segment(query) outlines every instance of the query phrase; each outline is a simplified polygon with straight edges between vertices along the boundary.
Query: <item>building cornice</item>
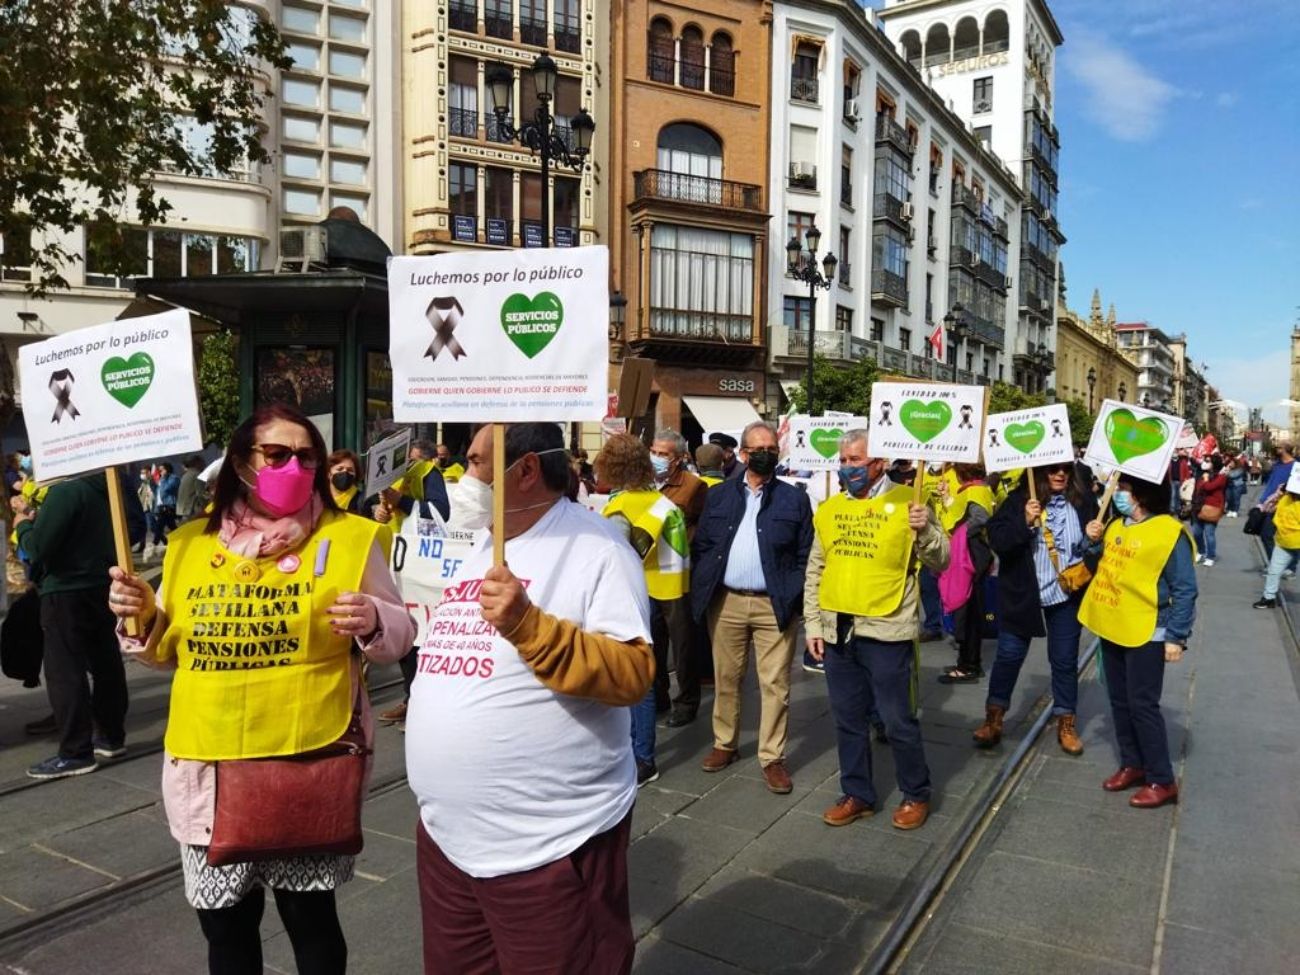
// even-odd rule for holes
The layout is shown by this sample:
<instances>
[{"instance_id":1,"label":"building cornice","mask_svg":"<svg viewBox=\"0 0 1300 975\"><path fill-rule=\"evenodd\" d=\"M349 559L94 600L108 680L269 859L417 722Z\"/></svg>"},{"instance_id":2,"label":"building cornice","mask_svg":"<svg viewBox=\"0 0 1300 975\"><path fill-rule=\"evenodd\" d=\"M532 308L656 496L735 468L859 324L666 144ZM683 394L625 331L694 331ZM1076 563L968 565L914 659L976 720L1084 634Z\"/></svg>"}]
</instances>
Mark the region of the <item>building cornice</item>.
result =
<instances>
[{"instance_id":1,"label":"building cornice","mask_svg":"<svg viewBox=\"0 0 1300 975\"><path fill-rule=\"evenodd\" d=\"M888 19L900 14L908 14L933 8L941 8L950 4L955 0L910 0L910 2L903 2L874 12L883 20ZM1043 0L1028 0L1048 27L1053 42L1058 46L1064 44L1064 37L1054 16Z\"/></svg>"}]
</instances>

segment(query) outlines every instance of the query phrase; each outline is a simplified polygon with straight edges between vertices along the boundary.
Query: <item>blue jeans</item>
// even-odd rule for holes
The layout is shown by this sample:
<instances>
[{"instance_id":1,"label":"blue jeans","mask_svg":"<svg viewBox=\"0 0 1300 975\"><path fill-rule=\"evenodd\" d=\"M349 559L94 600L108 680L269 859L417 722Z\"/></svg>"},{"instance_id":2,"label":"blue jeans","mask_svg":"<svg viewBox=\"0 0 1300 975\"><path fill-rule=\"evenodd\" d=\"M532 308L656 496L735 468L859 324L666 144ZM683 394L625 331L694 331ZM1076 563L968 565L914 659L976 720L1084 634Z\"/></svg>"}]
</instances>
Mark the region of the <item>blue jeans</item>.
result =
<instances>
[{"instance_id":1,"label":"blue jeans","mask_svg":"<svg viewBox=\"0 0 1300 975\"><path fill-rule=\"evenodd\" d=\"M1232 513L1239 513L1242 497L1244 493L1244 483L1235 481L1230 479L1227 485L1226 498L1227 512Z\"/></svg>"},{"instance_id":2,"label":"blue jeans","mask_svg":"<svg viewBox=\"0 0 1300 975\"><path fill-rule=\"evenodd\" d=\"M1160 708L1165 662L1163 642L1151 642L1139 648L1126 648L1102 641L1102 659L1122 766L1143 769L1150 784L1171 784L1174 780L1166 729Z\"/></svg>"},{"instance_id":3,"label":"blue jeans","mask_svg":"<svg viewBox=\"0 0 1300 975\"><path fill-rule=\"evenodd\" d=\"M1300 554L1300 550L1288 550L1277 544L1273 550L1267 569L1263 595L1267 599L1272 599L1276 597L1279 587L1282 573L1292 566Z\"/></svg>"},{"instance_id":4,"label":"blue jeans","mask_svg":"<svg viewBox=\"0 0 1300 975\"><path fill-rule=\"evenodd\" d=\"M1082 628L1077 616L1080 598L1076 593L1061 603L1043 608L1047 634L1047 650L1051 673L1051 687L1054 699L1052 713L1056 715L1076 713L1078 693L1078 651ZM999 632L996 656L989 681L988 704L1008 708L1020 670L1027 655L1031 640L1004 630Z\"/></svg>"},{"instance_id":5,"label":"blue jeans","mask_svg":"<svg viewBox=\"0 0 1300 975\"><path fill-rule=\"evenodd\" d=\"M928 568L922 567L919 574L923 612L922 630L930 631L941 631L943 626L942 617L942 608L937 578Z\"/></svg>"},{"instance_id":6,"label":"blue jeans","mask_svg":"<svg viewBox=\"0 0 1300 975\"><path fill-rule=\"evenodd\" d=\"M1216 546L1216 524L1204 522L1199 519L1193 519L1192 529L1198 552L1206 559L1213 560L1217 557Z\"/></svg>"},{"instance_id":7,"label":"blue jeans","mask_svg":"<svg viewBox=\"0 0 1300 975\"><path fill-rule=\"evenodd\" d=\"M638 761L653 762L655 758L656 732L656 707L655 690L653 684L641 701L631 707L631 733L633 754Z\"/></svg>"},{"instance_id":8,"label":"blue jeans","mask_svg":"<svg viewBox=\"0 0 1300 975\"><path fill-rule=\"evenodd\" d=\"M886 728L896 770L897 783L904 798L928 803L932 789L918 721L912 709L910 695L915 647L911 641L885 642L856 636L841 644L826 644L825 653L827 687L835 723L842 792L876 807L877 798L873 783L870 734L872 713L877 710Z\"/></svg>"}]
</instances>

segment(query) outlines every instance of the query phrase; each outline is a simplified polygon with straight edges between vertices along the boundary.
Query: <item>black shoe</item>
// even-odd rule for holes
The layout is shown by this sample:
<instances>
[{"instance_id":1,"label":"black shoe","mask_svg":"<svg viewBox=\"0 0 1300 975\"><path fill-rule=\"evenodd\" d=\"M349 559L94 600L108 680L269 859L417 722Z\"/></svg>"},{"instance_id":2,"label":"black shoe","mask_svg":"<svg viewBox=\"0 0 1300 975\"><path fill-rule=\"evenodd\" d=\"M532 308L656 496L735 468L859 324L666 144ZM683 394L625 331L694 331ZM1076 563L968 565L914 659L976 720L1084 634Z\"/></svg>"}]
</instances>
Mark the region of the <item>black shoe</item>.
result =
<instances>
[{"instance_id":1,"label":"black shoe","mask_svg":"<svg viewBox=\"0 0 1300 975\"><path fill-rule=\"evenodd\" d=\"M666 726L672 728L683 727L692 723L697 718L697 710L675 707L665 722Z\"/></svg>"},{"instance_id":2,"label":"black shoe","mask_svg":"<svg viewBox=\"0 0 1300 975\"><path fill-rule=\"evenodd\" d=\"M51 714L45 718L27 723L24 727L26 734L33 736L39 736L54 733L57 729L57 723L55 715Z\"/></svg>"},{"instance_id":3,"label":"black shoe","mask_svg":"<svg viewBox=\"0 0 1300 975\"><path fill-rule=\"evenodd\" d=\"M637 774L637 785L638 789L649 783L659 779L659 772L656 765L653 761L644 762L640 760L636 760Z\"/></svg>"},{"instance_id":4,"label":"black shoe","mask_svg":"<svg viewBox=\"0 0 1300 975\"><path fill-rule=\"evenodd\" d=\"M944 636L942 630L922 630L918 637L921 643L933 642L942 640Z\"/></svg>"},{"instance_id":5,"label":"black shoe","mask_svg":"<svg viewBox=\"0 0 1300 975\"><path fill-rule=\"evenodd\" d=\"M938 682L946 684L967 684L978 683L983 677L983 670L973 670L969 671L956 667L952 667L938 675Z\"/></svg>"},{"instance_id":6,"label":"black shoe","mask_svg":"<svg viewBox=\"0 0 1300 975\"><path fill-rule=\"evenodd\" d=\"M1275 598L1261 598L1253 604L1253 608L1260 609L1269 609L1276 608L1277 603Z\"/></svg>"}]
</instances>

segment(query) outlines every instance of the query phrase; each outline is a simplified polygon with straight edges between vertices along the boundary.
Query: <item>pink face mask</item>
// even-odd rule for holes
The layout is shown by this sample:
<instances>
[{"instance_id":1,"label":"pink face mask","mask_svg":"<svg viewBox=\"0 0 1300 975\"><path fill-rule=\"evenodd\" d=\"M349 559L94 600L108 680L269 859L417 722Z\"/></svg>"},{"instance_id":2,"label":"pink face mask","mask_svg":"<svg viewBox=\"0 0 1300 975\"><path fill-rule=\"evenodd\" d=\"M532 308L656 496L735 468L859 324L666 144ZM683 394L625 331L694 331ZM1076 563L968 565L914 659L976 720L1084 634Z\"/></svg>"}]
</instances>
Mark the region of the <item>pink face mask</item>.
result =
<instances>
[{"instance_id":1,"label":"pink face mask","mask_svg":"<svg viewBox=\"0 0 1300 975\"><path fill-rule=\"evenodd\" d=\"M259 504L275 517L283 517L294 514L303 508L311 499L316 471L302 468L296 456L280 468L262 467L256 474L256 484L252 492Z\"/></svg>"}]
</instances>

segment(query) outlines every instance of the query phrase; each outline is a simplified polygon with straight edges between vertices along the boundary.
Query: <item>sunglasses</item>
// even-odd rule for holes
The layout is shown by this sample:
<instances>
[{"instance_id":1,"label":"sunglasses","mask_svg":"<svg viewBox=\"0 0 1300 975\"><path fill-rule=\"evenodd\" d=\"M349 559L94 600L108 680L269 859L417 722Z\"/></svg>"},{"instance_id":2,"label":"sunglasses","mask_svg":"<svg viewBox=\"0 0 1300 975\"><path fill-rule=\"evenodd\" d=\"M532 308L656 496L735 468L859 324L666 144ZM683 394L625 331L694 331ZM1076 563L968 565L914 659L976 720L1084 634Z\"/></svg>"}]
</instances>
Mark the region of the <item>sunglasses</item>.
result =
<instances>
[{"instance_id":1,"label":"sunglasses","mask_svg":"<svg viewBox=\"0 0 1300 975\"><path fill-rule=\"evenodd\" d=\"M252 450L262 455L267 465L275 470L281 468L289 463L290 459L296 457L301 467L305 469L314 469L320 466L320 459L314 447L307 447L296 450L287 446L278 444L253 445Z\"/></svg>"},{"instance_id":2,"label":"sunglasses","mask_svg":"<svg viewBox=\"0 0 1300 975\"><path fill-rule=\"evenodd\" d=\"M1055 474L1067 474L1073 471L1073 464L1058 464L1045 469L1046 474L1050 475Z\"/></svg>"}]
</instances>

